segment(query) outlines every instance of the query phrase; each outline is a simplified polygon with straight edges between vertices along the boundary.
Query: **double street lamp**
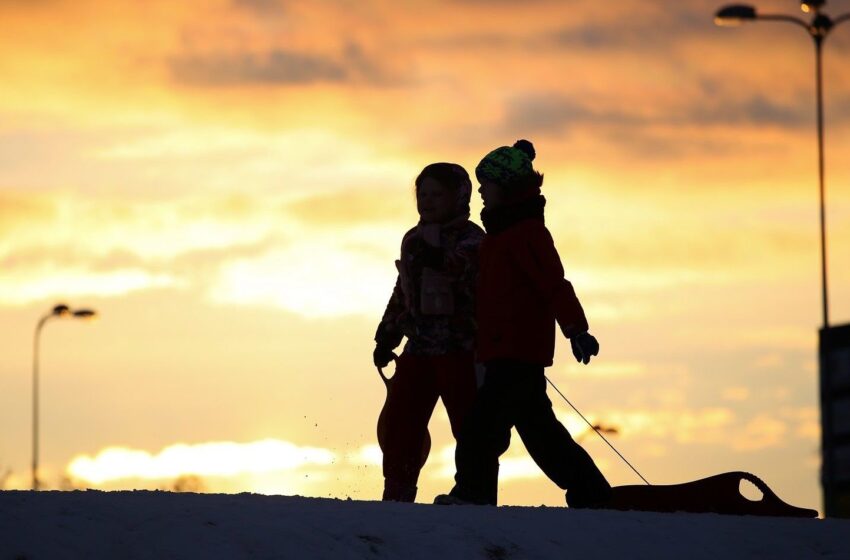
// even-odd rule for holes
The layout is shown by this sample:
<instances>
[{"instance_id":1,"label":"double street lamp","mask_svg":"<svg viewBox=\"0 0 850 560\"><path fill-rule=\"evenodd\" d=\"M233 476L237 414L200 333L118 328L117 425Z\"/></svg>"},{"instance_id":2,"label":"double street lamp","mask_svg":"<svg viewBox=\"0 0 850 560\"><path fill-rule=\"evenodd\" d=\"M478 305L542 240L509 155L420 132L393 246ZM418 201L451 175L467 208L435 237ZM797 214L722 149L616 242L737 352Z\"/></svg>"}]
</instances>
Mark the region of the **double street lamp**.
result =
<instances>
[{"instance_id":1,"label":"double street lamp","mask_svg":"<svg viewBox=\"0 0 850 560\"><path fill-rule=\"evenodd\" d=\"M50 320L56 318L74 318L91 320L97 317L95 310L85 309L71 310L67 305L58 304L38 321L34 335L33 358L32 397L33 401L32 412L32 487L34 491L39 489L38 469L39 455L39 345L40 334L45 324Z\"/></svg>"},{"instance_id":2,"label":"double street lamp","mask_svg":"<svg viewBox=\"0 0 850 560\"><path fill-rule=\"evenodd\" d=\"M715 22L719 25L729 26L757 20L787 22L804 28L814 40L816 55L816 81L817 117L820 225L821 268L823 329L829 329L827 277L827 267L825 211L824 175L823 102L822 77L822 44L830 32L838 25L850 19L850 13L844 14L833 19L820 11L827 0L801 0L801 10L812 15L812 20L808 22L796 16L781 14L759 14L754 6L739 4L722 7L715 15Z\"/></svg>"}]
</instances>

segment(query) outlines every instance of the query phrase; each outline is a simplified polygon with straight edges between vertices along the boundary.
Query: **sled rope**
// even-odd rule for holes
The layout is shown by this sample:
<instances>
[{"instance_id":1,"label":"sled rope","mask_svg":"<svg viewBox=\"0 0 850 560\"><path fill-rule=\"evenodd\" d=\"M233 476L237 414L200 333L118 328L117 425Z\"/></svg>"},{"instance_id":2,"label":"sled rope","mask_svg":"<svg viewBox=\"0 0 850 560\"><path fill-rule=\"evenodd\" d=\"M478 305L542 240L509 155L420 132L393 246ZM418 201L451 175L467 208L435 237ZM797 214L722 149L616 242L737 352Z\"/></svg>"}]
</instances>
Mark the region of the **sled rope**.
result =
<instances>
[{"instance_id":1,"label":"sled rope","mask_svg":"<svg viewBox=\"0 0 850 560\"><path fill-rule=\"evenodd\" d=\"M587 424L602 439L631 469L639 477L648 485L652 486L643 475L642 476L633 465L624 457L594 425L589 422L586 418L567 398L547 376L545 376L546 380L553 388L564 400Z\"/></svg>"}]
</instances>

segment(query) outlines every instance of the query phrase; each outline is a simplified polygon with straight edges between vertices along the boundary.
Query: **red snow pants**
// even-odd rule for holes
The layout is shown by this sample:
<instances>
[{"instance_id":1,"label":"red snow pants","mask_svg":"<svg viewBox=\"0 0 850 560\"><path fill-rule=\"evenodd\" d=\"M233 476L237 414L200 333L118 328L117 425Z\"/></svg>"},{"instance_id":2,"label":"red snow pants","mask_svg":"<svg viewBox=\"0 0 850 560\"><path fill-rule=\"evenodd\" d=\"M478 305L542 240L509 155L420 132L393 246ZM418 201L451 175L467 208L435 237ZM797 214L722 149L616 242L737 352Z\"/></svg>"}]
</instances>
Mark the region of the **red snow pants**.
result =
<instances>
[{"instance_id":1,"label":"red snow pants","mask_svg":"<svg viewBox=\"0 0 850 560\"><path fill-rule=\"evenodd\" d=\"M422 456L423 441L426 436L428 424L438 399L442 398L448 414L452 433L456 439L459 435L464 418L472 407L477 391L473 353L468 350L437 356L425 356L402 353L397 361L392 390L385 405L386 440L383 458L383 472L385 480L383 500L414 501Z\"/></svg>"}]
</instances>

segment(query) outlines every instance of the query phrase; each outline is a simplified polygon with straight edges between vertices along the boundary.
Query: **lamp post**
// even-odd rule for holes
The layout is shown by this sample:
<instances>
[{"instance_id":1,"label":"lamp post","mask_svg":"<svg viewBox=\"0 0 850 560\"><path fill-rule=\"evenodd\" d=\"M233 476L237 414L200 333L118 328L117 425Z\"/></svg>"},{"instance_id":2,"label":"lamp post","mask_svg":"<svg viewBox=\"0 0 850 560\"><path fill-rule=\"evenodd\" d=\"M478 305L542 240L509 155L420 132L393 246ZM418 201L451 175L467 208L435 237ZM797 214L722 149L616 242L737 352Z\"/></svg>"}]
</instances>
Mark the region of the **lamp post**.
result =
<instances>
[{"instance_id":1,"label":"lamp post","mask_svg":"<svg viewBox=\"0 0 850 560\"><path fill-rule=\"evenodd\" d=\"M71 310L67 305L58 304L38 321L34 334L33 357L32 396L33 401L32 432L32 490L39 490L38 468L39 454L39 354L39 343L41 331L46 323L53 318L66 318L93 319L97 317L96 311L88 309Z\"/></svg>"},{"instance_id":2,"label":"lamp post","mask_svg":"<svg viewBox=\"0 0 850 560\"><path fill-rule=\"evenodd\" d=\"M739 4L722 7L715 15L717 25L737 25L744 22L758 20L788 22L801 27L812 37L815 45L819 194L821 269L823 327L819 330L819 368L821 423L821 448L822 458L821 477L825 514L830 517L850 517L850 324L830 327L828 310L826 229L825 222L823 91L822 80L822 46L825 39L836 26L850 19L850 12L834 18L820 12L827 0L801 0L801 10L813 16L809 23L795 16L780 14L761 14L752 6Z\"/></svg>"},{"instance_id":3,"label":"lamp post","mask_svg":"<svg viewBox=\"0 0 850 560\"><path fill-rule=\"evenodd\" d=\"M816 87L819 185L820 231L823 329L829 328L827 277L827 261L825 215L823 115L822 64L822 44L829 33L838 25L850 19L850 12L833 19L820 11L827 0L801 0L801 8L803 12L812 14L812 20L808 23L798 17L782 14L760 14L754 6L738 4L725 6L716 12L715 23L724 26L738 25L745 22L758 20L786 22L800 26L807 31L814 41L816 58Z\"/></svg>"}]
</instances>

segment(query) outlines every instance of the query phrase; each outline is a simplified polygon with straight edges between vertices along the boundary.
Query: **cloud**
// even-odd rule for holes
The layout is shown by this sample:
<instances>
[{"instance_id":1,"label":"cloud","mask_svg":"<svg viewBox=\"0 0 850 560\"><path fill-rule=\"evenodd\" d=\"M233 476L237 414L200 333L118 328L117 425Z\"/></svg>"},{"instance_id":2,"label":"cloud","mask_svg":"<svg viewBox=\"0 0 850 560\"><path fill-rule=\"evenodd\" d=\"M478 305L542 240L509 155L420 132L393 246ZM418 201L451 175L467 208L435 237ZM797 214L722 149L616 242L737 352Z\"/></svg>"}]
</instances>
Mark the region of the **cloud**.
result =
<instances>
[{"instance_id":1,"label":"cloud","mask_svg":"<svg viewBox=\"0 0 850 560\"><path fill-rule=\"evenodd\" d=\"M711 127L735 125L757 127L771 126L787 130L796 130L812 125L808 103L780 104L758 93L740 100L724 98L720 100L694 99L692 103L676 107L666 107L664 111L656 113L648 112L645 106L635 106L626 111L618 107L607 107L602 103L592 104L578 101L575 97L564 94L553 93L534 95L516 98L508 103L503 125L508 130L527 130L529 134L554 135L577 130L589 126L615 127L621 131L628 130L629 134L622 139L636 145L633 135L651 127ZM648 130L645 134L650 135L654 132ZM618 137L609 137L612 141Z\"/></svg>"},{"instance_id":2,"label":"cloud","mask_svg":"<svg viewBox=\"0 0 850 560\"><path fill-rule=\"evenodd\" d=\"M0 192L0 233L6 234L23 224L34 222L43 222L48 221L56 217L56 207L54 201L48 197L42 196L25 195L21 193Z\"/></svg>"},{"instance_id":3,"label":"cloud","mask_svg":"<svg viewBox=\"0 0 850 560\"><path fill-rule=\"evenodd\" d=\"M130 253L144 260L167 260L192 251L255 245L270 236L272 232L287 229L274 222L279 219L281 205L279 199L266 206L251 197L228 195L155 202L112 198L58 195L51 198L35 196L16 195L10 211L0 210L0 230L9 235L0 240L0 258L7 267L15 264L13 257L30 255L25 262L40 254L48 261L76 264L85 259L96 261L115 255ZM20 219L17 209L22 209L27 219ZM117 260L129 261L127 256Z\"/></svg>"},{"instance_id":4,"label":"cloud","mask_svg":"<svg viewBox=\"0 0 850 560\"><path fill-rule=\"evenodd\" d=\"M634 84L619 94L590 92L584 87L572 87L570 92L553 89L519 93L504 100L500 120L496 126L497 134L505 136L521 136L565 143L577 159L598 159L603 152L610 158L612 148L619 152L615 159L668 160L702 159L717 162L719 158L734 160L746 153L752 159L763 154L765 159L793 152L803 133L807 133L814 124L810 92L778 91L774 94L755 88L751 93L726 87L714 92L707 90L706 80L695 80L683 85L681 94L673 96ZM830 128L842 130L850 124L850 104L837 97L832 103L827 102L827 116Z\"/></svg>"},{"instance_id":5,"label":"cloud","mask_svg":"<svg viewBox=\"0 0 850 560\"><path fill-rule=\"evenodd\" d=\"M807 351L816 346L814 339L816 333L808 328L794 325L767 325L765 326L751 326L741 327L740 330L730 327L730 337L735 338L740 345L761 348Z\"/></svg>"},{"instance_id":6,"label":"cloud","mask_svg":"<svg viewBox=\"0 0 850 560\"><path fill-rule=\"evenodd\" d=\"M135 269L115 270L107 272L95 272L84 269L71 269L59 267L45 266L37 269L21 270L0 273L0 305L23 305L33 302L64 297L85 296L108 297L120 296L137 291L156 288L179 287L185 284L170 274L151 274L143 270Z\"/></svg>"},{"instance_id":7,"label":"cloud","mask_svg":"<svg viewBox=\"0 0 850 560\"><path fill-rule=\"evenodd\" d=\"M288 204L285 210L299 220L312 224L337 227L345 225L377 223L382 222L396 222L404 218L411 223L416 222L415 200L412 187L394 192L377 192L364 189L354 190L347 190L306 197Z\"/></svg>"},{"instance_id":8,"label":"cloud","mask_svg":"<svg viewBox=\"0 0 850 560\"><path fill-rule=\"evenodd\" d=\"M503 482L516 480L544 478L543 472L530 456L512 457L507 457L499 458L499 480Z\"/></svg>"},{"instance_id":9,"label":"cloud","mask_svg":"<svg viewBox=\"0 0 850 560\"><path fill-rule=\"evenodd\" d=\"M591 378L622 379L641 378L648 374L646 364L638 362L626 361L603 361L594 363L593 367L585 371L577 367L568 367L566 370L570 377Z\"/></svg>"},{"instance_id":10,"label":"cloud","mask_svg":"<svg viewBox=\"0 0 850 560\"><path fill-rule=\"evenodd\" d=\"M214 302L228 304L273 306L311 318L362 314L370 316L381 313L389 298L396 273L392 265L392 259L348 248L338 240L326 239L308 239L288 248L271 252L259 258L232 261L225 264L210 289L210 297Z\"/></svg>"},{"instance_id":11,"label":"cloud","mask_svg":"<svg viewBox=\"0 0 850 560\"><path fill-rule=\"evenodd\" d=\"M233 6L238 9L243 9L264 17L280 15L285 12L287 3L283 0L231 0Z\"/></svg>"},{"instance_id":12,"label":"cloud","mask_svg":"<svg viewBox=\"0 0 850 560\"><path fill-rule=\"evenodd\" d=\"M540 468L526 452L520 446L515 444L504 455L499 458L499 479L500 483L517 480L537 479L546 477ZM434 463L433 469L434 477L440 479L452 479L456 473L455 456L455 444L450 444L442 448L436 453L432 451L429 462Z\"/></svg>"},{"instance_id":13,"label":"cloud","mask_svg":"<svg viewBox=\"0 0 850 560\"><path fill-rule=\"evenodd\" d=\"M285 196L259 197L232 195L182 199L167 203L57 196L48 202L37 197L9 196L0 211L0 227L6 234L0 241L0 305L21 305L46 298L88 295L111 297L148 289L193 287L220 303L247 305L270 305L311 317L379 312L386 303L396 274L393 263L401 235L416 220L412 187L389 194L359 190L346 190L292 200ZM77 216L89 217L81 223Z\"/></svg>"},{"instance_id":14,"label":"cloud","mask_svg":"<svg viewBox=\"0 0 850 560\"><path fill-rule=\"evenodd\" d=\"M0 10L7 9L17 11L22 9L27 10L50 8L54 8L61 5L69 3L65 0L2 0L0 3Z\"/></svg>"},{"instance_id":15,"label":"cloud","mask_svg":"<svg viewBox=\"0 0 850 560\"><path fill-rule=\"evenodd\" d=\"M675 443L688 446L718 446L738 452L750 452L779 447L785 444L791 434L800 439L815 440L820 433L816 409L812 407L777 409L772 414L760 413L748 419L739 419L740 410L720 407L694 408L678 406L669 407L626 409L621 408L602 411L591 422L601 421L605 425L617 428L619 437L640 442L641 446ZM723 396L729 400L749 399L749 391L741 387L733 387ZM564 421L572 421L570 416L565 416ZM573 423L573 430L580 425Z\"/></svg>"},{"instance_id":16,"label":"cloud","mask_svg":"<svg viewBox=\"0 0 850 560\"><path fill-rule=\"evenodd\" d=\"M500 32L488 32L484 33L476 32L465 32L461 34L456 34L444 35L436 37L428 37L416 40L416 46L428 49L443 50L494 49L499 49L514 45L521 45L524 41L513 36Z\"/></svg>"},{"instance_id":17,"label":"cloud","mask_svg":"<svg viewBox=\"0 0 850 560\"><path fill-rule=\"evenodd\" d=\"M737 100L725 99L713 102L705 100L688 108L684 114L673 118L673 122L689 126L721 126L730 125L769 126L791 130L795 130L805 127L810 127L813 121L809 99L784 104L771 100L763 94L755 94L747 98Z\"/></svg>"},{"instance_id":18,"label":"cloud","mask_svg":"<svg viewBox=\"0 0 850 560\"><path fill-rule=\"evenodd\" d=\"M256 474L291 470L308 465L330 465L337 456L330 450L312 447L301 447L286 441L268 439L249 443L215 442L195 444L177 444L167 447L154 455L147 451L120 447L107 447L93 457L83 454L73 458L66 469L68 474L74 479L98 485L117 480L135 478L150 480L171 479L186 475L231 477L244 474Z\"/></svg>"},{"instance_id":19,"label":"cloud","mask_svg":"<svg viewBox=\"0 0 850 560\"><path fill-rule=\"evenodd\" d=\"M378 444L369 444L360 448L354 456L347 458L349 463L354 464L362 464L374 466L381 466L383 461L383 453Z\"/></svg>"},{"instance_id":20,"label":"cloud","mask_svg":"<svg viewBox=\"0 0 850 560\"><path fill-rule=\"evenodd\" d=\"M723 444L728 442L735 415L732 409L717 407L690 409L666 408L654 410L645 409L603 411L598 416L608 425L616 427L623 438L647 438L674 441L681 444L703 445L710 444Z\"/></svg>"},{"instance_id":21,"label":"cloud","mask_svg":"<svg viewBox=\"0 0 850 560\"><path fill-rule=\"evenodd\" d=\"M262 56L247 54L229 55L185 56L174 59L170 64L172 74L177 82L196 86L279 85L309 84L319 82L344 82L348 77L348 70L338 61L322 56L278 49L269 52Z\"/></svg>"},{"instance_id":22,"label":"cloud","mask_svg":"<svg viewBox=\"0 0 850 560\"><path fill-rule=\"evenodd\" d=\"M737 451L751 452L779 446L784 442L788 429L786 423L774 417L764 414L752 419L741 429L730 433L731 447Z\"/></svg>"},{"instance_id":23,"label":"cloud","mask_svg":"<svg viewBox=\"0 0 850 560\"><path fill-rule=\"evenodd\" d=\"M383 67L378 58L371 56L357 43L348 43L338 56L278 48L271 49L259 54L253 53L188 54L175 57L169 63L171 75L178 83L202 87L269 86L293 86L323 83L363 83L375 86L387 86L397 81Z\"/></svg>"},{"instance_id":24,"label":"cloud","mask_svg":"<svg viewBox=\"0 0 850 560\"><path fill-rule=\"evenodd\" d=\"M722 393L722 397L724 400L737 401L746 401L750 396L750 390L746 387L738 386L733 387L729 387L724 389Z\"/></svg>"},{"instance_id":25,"label":"cloud","mask_svg":"<svg viewBox=\"0 0 850 560\"><path fill-rule=\"evenodd\" d=\"M592 109L586 105L560 94L536 94L515 99L508 104L504 125L508 129L525 129L530 134L554 134L566 131L568 127L592 122L601 124L617 122L628 125L646 121L618 111L604 112Z\"/></svg>"},{"instance_id":26,"label":"cloud","mask_svg":"<svg viewBox=\"0 0 850 560\"><path fill-rule=\"evenodd\" d=\"M626 49L630 51L664 50L670 53L677 44L717 32L710 9L705 9L692 1L687 4L683 3L658 5L637 2L617 4L619 9L605 15L593 14L583 21L562 28L544 35L544 43L564 49L576 49L599 52L606 50Z\"/></svg>"},{"instance_id":27,"label":"cloud","mask_svg":"<svg viewBox=\"0 0 850 560\"><path fill-rule=\"evenodd\" d=\"M600 52L620 49L637 50L669 48L676 43L711 33L715 28L711 15L711 7L702 8L691 2L687 5L657 5L638 2L619 1L616 10L599 11L593 2L584 1L536 2L537 6L531 7L526 3L517 11L517 5L509 0L468 0L454 3L469 6L480 21L481 11L487 9L488 20L472 28L450 29L452 34L443 36L440 40L425 43L436 46L461 48L470 46L495 48L518 47L528 51L545 52L555 50L572 52L589 51ZM526 12L520 16L527 26L509 26L504 16L516 18L519 10Z\"/></svg>"},{"instance_id":28,"label":"cloud","mask_svg":"<svg viewBox=\"0 0 850 560\"><path fill-rule=\"evenodd\" d=\"M777 352L760 355L754 360L753 365L755 368L762 369L773 369L773 370L782 368L786 363L787 358L784 354Z\"/></svg>"}]
</instances>

